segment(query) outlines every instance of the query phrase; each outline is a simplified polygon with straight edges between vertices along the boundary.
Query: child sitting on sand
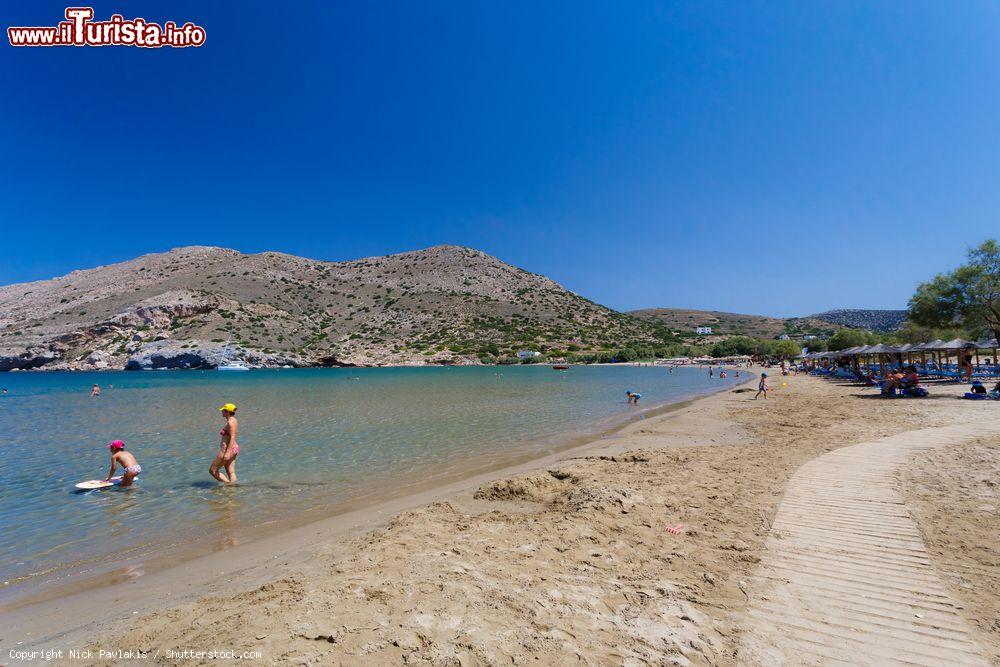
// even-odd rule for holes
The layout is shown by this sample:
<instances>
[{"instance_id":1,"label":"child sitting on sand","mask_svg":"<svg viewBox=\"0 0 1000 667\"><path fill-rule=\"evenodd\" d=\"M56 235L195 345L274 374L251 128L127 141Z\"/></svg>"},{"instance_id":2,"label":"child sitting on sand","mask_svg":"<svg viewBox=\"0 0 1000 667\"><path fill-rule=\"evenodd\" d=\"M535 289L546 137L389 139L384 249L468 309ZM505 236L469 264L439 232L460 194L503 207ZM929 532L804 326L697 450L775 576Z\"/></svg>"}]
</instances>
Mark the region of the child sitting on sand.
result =
<instances>
[{"instance_id":1,"label":"child sitting on sand","mask_svg":"<svg viewBox=\"0 0 1000 667\"><path fill-rule=\"evenodd\" d=\"M125 443L120 440L116 440L108 444L108 448L111 453L111 467L106 481L110 481L114 474L118 464L125 470L120 485L122 487L127 487L131 486L135 478L140 474L142 470L135 457L131 452L125 451Z\"/></svg>"}]
</instances>

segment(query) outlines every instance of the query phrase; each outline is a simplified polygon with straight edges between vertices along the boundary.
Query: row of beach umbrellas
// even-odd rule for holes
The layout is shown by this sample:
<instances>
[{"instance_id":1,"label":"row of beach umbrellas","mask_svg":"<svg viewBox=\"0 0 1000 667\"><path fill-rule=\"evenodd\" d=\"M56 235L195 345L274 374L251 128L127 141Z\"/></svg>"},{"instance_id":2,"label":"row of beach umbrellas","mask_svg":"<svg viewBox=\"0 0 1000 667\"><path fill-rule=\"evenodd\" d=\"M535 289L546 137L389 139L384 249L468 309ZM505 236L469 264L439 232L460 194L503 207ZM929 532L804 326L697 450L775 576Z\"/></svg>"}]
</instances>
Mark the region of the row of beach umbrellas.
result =
<instances>
[{"instance_id":1,"label":"row of beach umbrellas","mask_svg":"<svg viewBox=\"0 0 1000 667\"><path fill-rule=\"evenodd\" d=\"M892 354L904 354L924 352L956 352L964 350L997 349L998 343L997 338L975 342L957 338L950 341L936 340L918 344L888 345L884 344L862 345L838 351L812 353L804 354L801 358L810 359L833 358L848 356L862 356Z\"/></svg>"}]
</instances>

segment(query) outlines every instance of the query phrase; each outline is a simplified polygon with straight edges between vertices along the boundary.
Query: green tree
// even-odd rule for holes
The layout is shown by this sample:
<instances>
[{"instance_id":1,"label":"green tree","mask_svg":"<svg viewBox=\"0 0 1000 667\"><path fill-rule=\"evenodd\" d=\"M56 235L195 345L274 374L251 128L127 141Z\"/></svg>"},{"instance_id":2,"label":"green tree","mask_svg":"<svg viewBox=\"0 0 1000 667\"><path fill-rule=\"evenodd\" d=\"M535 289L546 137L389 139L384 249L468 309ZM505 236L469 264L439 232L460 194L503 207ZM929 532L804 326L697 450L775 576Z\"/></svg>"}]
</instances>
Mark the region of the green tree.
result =
<instances>
[{"instance_id":1,"label":"green tree","mask_svg":"<svg viewBox=\"0 0 1000 667\"><path fill-rule=\"evenodd\" d=\"M856 329L840 329L827 340L827 348L832 351L837 351L866 344L870 344L872 337L870 333Z\"/></svg>"},{"instance_id":2,"label":"green tree","mask_svg":"<svg viewBox=\"0 0 1000 667\"><path fill-rule=\"evenodd\" d=\"M774 346L774 355L779 358L784 359L793 359L801 353L801 348L797 342L792 340L778 340Z\"/></svg>"},{"instance_id":3,"label":"green tree","mask_svg":"<svg viewBox=\"0 0 1000 667\"><path fill-rule=\"evenodd\" d=\"M816 338L803 341L804 347L808 349L811 352L821 352L827 350L827 341L817 338Z\"/></svg>"},{"instance_id":4,"label":"green tree","mask_svg":"<svg viewBox=\"0 0 1000 667\"><path fill-rule=\"evenodd\" d=\"M967 333L958 328L952 328L944 329L921 326L907 320L897 331L892 333L889 337L891 343L911 343L913 344L924 343L938 339L943 340L948 340L968 335Z\"/></svg>"},{"instance_id":5,"label":"green tree","mask_svg":"<svg viewBox=\"0 0 1000 667\"><path fill-rule=\"evenodd\" d=\"M1000 244L991 239L968 252L967 262L951 272L938 275L930 281L919 285L909 304L909 319L916 324L929 327L948 328L958 325L976 335L987 332L1000 340Z\"/></svg>"},{"instance_id":6,"label":"green tree","mask_svg":"<svg viewBox=\"0 0 1000 667\"><path fill-rule=\"evenodd\" d=\"M739 355L751 355L755 353L757 340L744 336L734 336L716 343L711 348L710 355L717 358Z\"/></svg>"}]
</instances>

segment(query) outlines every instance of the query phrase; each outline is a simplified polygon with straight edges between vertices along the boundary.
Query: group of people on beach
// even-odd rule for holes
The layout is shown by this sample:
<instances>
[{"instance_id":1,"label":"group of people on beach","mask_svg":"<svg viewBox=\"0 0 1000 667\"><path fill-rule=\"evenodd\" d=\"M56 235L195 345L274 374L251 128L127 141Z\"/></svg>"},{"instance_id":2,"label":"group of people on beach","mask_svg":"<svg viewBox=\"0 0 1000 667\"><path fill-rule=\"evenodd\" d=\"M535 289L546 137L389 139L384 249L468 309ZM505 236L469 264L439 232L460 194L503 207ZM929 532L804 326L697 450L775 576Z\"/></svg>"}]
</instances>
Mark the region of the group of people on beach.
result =
<instances>
[{"instance_id":1,"label":"group of people on beach","mask_svg":"<svg viewBox=\"0 0 1000 667\"><path fill-rule=\"evenodd\" d=\"M237 484L236 462L240 449L237 439L239 425L235 415L238 406L232 403L226 403L218 409L226 423L220 431L220 444L219 451L210 465L209 473L220 482L227 485ZM133 452L127 450L123 440L115 440L106 445L111 454L111 466L105 481L112 481L117 468L121 467L123 472L120 487L130 487L143 470Z\"/></svg>"}]
</instances>

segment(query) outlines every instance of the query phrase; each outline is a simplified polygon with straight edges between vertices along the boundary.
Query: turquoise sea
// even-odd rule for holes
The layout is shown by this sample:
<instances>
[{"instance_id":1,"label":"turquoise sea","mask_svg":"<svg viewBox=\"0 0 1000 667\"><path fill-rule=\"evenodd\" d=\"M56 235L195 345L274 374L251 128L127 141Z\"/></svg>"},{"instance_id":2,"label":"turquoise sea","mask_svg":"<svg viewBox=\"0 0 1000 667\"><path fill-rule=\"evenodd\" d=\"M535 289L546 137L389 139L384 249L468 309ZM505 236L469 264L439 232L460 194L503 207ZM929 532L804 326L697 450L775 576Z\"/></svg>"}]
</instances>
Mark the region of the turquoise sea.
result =
<instances>
[{"instance_id":1,"label":"turquoise sea","mask_svg":"<svg viewBox=\"0 0 1000 667\"><path fill-rule=\"evenodd\" d=\"M198 371L72 373L58 372L0 374L0 385L9 391L0 401L0 600L28 594L42 586L114 568L141 567L143 559L165 548L206 540L221 549L261 526L277 528L289 519L318 518L436 482L549 453L578 439L641 416L641 411L715 391L739 381L710 379L705 369L621 366L576 366L562 373L543 366L498 367L258 370L241 373ZM219 447L219 404L236 402L240 424L239 487L221 489L206 470ZM109 460L106 442L122 438L141 463L143 471L135 488L76 493L74 483L106 476ZM625 389L642 392L640 407L625 404ZM102 387L102 398L88 397L94 382Z\"/></svg>"}]
</instances>

